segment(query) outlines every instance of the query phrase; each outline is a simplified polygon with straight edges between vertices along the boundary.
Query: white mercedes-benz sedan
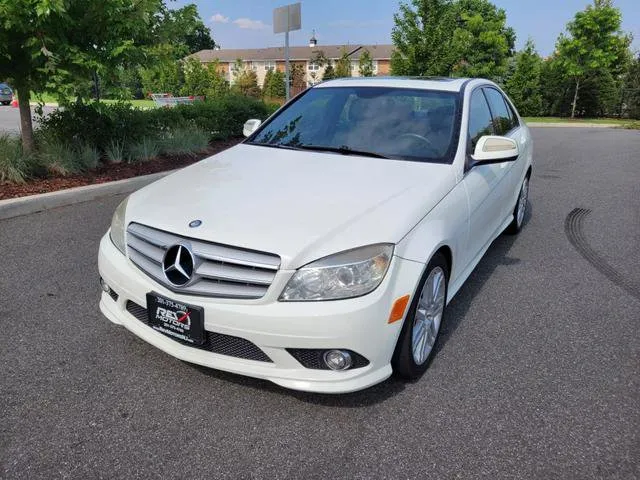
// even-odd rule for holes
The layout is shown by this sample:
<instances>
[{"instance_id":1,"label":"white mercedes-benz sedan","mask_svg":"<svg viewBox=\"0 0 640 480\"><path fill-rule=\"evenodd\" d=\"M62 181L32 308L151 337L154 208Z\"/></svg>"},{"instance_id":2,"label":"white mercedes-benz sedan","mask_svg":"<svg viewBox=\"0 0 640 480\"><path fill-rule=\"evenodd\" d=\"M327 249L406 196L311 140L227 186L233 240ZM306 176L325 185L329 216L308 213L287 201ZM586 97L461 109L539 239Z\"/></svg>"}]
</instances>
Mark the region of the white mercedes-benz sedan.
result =
<instances>
[{"instance_id":1,"label":"white mercedes-benz sedan","mask_svg":"<svg viewBox=\"0 0 640 480\"><path fill-rule=\"evenodd\" d=\"M169 354L186 361L213 368L264 379L292 389L330 393L352 392L371 386L395 373L406 378L420 377L433 358L447 306L497 236L503 232L518 233L525 218L532 159L532 142L529 130L506 95L492 82L479 79L368 78L331 80L308 89L263 122L249 119L244 127L245 142L170 175L130 195L116 209L109 231L102 239L98 256L102 290L100 309L107 318Z\"/></svg>"}]
</instances>

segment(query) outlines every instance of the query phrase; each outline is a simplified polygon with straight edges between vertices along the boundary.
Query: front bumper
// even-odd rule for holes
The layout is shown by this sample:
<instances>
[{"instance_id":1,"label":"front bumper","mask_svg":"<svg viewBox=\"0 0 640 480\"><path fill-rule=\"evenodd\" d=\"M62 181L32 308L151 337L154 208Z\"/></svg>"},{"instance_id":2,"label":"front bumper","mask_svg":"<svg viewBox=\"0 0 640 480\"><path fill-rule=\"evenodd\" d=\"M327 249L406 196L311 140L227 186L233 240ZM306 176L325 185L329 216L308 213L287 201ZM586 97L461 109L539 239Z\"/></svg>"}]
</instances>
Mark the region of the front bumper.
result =
<instances>
[{"instance_id":1,"label":"front bumper","mask_svg":"<svg viewBox=\"0 0 640 480\"><path fill-rule=\"evenodd\" d=\"M107 233L101 240L99 254L99 271L101 276L118 295L117 301L103 291L99 308L109 320L126 328L149 343L179 359L212 368L268 380L285 387L298 390L329 393L345 393L360 390L380 382L392 374L390 362L402 324L401 320L389 325L387 321L394 300L407 294L412 295L425 265L395 257L383 282L375 291L362 297L346 300L319 302L278 302L277 298L294 271L279 270L267 294L259 300L237 300L181 295L167 289L144 274L114 247ZM273 362L262 362L223 355L181 344L147 326L126 310L127 300L146 308L146 294L152 291L180 302L204 307L205 330L246 339L261 349ZM369 362L367 366L343 371L322 370L306 368L285 349L333 349L348 349L363 355Z\"/></svg>"}]
</instances>

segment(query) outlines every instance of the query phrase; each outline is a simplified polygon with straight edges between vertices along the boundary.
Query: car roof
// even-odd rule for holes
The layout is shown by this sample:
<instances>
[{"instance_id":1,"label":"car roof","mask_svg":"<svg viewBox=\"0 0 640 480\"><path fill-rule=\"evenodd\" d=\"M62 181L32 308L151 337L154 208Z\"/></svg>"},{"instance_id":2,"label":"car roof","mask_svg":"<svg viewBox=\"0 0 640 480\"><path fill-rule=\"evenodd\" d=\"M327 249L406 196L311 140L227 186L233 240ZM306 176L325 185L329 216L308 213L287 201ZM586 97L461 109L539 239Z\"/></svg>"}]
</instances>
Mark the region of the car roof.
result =
<instances>
[{"instance_id":1,"label":"car roof","mask_svg":"<svg viewBox=\"0 0 640 480\"><path fill-rule=\"evenodd\" d=\"M460 92L464 85L469 79L465 78L427 77L350 77L325 81L315 86L314 88L341 87L360 87L365 86L378 87L407 88L431 90L455 92Z\"/></svg>"}]
</instances>

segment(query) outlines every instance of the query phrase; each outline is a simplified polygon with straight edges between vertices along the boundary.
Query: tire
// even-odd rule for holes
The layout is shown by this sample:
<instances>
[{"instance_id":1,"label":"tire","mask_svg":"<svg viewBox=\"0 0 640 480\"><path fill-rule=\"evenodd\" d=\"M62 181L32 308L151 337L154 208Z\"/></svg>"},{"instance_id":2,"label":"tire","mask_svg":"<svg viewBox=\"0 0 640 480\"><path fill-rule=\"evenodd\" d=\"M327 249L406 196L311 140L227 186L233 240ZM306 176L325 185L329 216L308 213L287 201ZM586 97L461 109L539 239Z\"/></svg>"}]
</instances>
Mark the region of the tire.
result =
<instances>
[{"instance_id":1,"label":"tire","mask_svg":"<svg viewBox=\"0 0 640 480\"><path fill-rule=\"evenodd\" d=\"M522 229L527 208L529 188L529 175L526 175L523 181L513 213L513 220L505 230L505 233L512 235L518 234Z\"/></svg>"},{"instance_id":2,"label":"tire","mask_svg":"<svg viewBox=\"0 0 640 480\"><path fill-rule=\"evenodd\" d=\"M2 105L8 106L8 104L9 106L11 102L7 101L2 101Z\"/></svg>"},{"instance_id":3,"label":"tire","mask_svg":"<svg viewBox=\"0 0 640 480\"><path fill-rule=\"evenodd\" d=\"M442 253L438 252L430 261L418 285L410 308L403 325L392 360L392 366L395 373L403 378L412 380L421 377L428 367L436 351L446 308L446 303L449 275L449 271L446 259ZM426 286L430 285L433 289L434 281L441 282L436 297L431 296L434 307L430 310L435 313L430 316L418 311L424 311L422 300L425 294L429 296ZM424 343L416 342L416 348L414 352L414 334L419 338L424 338ZM420 330L419 322L424 326L425 337L419 337ZM423 348L419 348L421 344Z\"/></svg>"}]
</instances>

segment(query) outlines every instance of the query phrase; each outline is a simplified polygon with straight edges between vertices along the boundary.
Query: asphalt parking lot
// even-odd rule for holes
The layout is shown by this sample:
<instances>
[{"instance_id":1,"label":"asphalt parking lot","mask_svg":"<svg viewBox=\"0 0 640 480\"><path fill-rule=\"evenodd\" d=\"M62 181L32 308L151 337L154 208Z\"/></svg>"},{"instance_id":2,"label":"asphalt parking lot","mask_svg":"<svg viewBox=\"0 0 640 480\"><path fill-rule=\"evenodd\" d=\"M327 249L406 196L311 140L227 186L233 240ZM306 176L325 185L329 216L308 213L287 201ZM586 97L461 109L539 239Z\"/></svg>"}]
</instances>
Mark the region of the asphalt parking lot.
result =
<instances>
[{"instance_id":1,"label":"asphalt parking lot","mask_svg":"<svg viewBox=\"0 0 640 480\"><path fill-rule=\"evenodd\" d=\"M9 106L0 105L0 134L4 133L17 134L20 132L20 118L19 109ZM55 108L45 106L43 109L45 113L49 113L54 112ZM35 115L35 107L31 106L32 114ZM36 122L34 119L34 127Z\"/></svg>"},{"instance_id":2,"label":"asphalt parking lot","mask_svg":"<svg viewBox=\"0 0 640 480\"><path fill-rule=\"evenodd\" d=\"M288 391L266 382L196 367L174 359L107 321L98 311L97 246L121 197L114 197L0 222L0 364L0 478L611 478L640 478L640 132L623 130L534 128L535 156L528 221L520 237L499 237L450 306L439 352L427 373L415 384L392 379L368 390L344 396L323 396Z\"/></svg>"}]
</instances>

